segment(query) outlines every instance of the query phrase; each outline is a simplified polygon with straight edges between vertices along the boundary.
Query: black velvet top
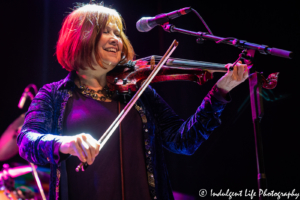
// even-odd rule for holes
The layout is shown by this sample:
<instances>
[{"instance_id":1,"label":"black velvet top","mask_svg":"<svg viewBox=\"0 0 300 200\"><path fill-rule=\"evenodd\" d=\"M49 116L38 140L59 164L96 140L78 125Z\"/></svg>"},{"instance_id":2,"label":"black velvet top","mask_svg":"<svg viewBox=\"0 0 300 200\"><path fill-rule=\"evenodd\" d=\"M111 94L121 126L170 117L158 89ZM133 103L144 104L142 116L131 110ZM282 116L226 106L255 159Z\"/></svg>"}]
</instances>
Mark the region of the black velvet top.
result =
<instances>
[{"instance_id":1,"label":"black velvet top","mask_svg":"<svg viewBox=\"0 0 300 200\"><path fill-rule=\"evenodd\" d=\"M67 178L68 188L69 200L83 199L96 200L102 199L106 200L115 199L122 199L121 178L120 155L119 130L117 129L102 149L92 165L87 168L85 172L76 172L75 169L80 162L76 156L72 156L66 160L66 165L67 177L61 178ZM124 175L125 199L135 200L146 200L150 199L146 170L143 143L142 125L141 118L137 111L133 108L124 119L122 123L122 134ZM65 135L74 135L82 133L87 133L97 140L98 140L118 115L118 102L113 100L112 102L100 102L83 95L76 89L73 96L68 101L65 113L64 130ZM121 103L121 110L125 105Z\"/></svg>"}]
</instances>

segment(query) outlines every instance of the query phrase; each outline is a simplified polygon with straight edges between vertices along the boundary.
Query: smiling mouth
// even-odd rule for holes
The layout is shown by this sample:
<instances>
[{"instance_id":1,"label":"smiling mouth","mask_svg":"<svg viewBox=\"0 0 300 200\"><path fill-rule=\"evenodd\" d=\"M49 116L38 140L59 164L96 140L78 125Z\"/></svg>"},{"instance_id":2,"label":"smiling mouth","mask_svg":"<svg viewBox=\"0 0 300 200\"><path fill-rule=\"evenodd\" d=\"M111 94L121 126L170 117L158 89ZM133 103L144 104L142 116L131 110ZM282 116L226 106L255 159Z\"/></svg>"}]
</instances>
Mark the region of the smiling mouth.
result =
<instances>
[{"instance_id":1,"label":"smiling mouth","mask_svg":"<svg viewBox=\"0 0 300 200\"><path fill-rule=\"evenodd\" d=\"M106 48L108 49L104 49L105 51L110 52L116 53L118 51L114 48Z\"/></svg>"}]
</instances>

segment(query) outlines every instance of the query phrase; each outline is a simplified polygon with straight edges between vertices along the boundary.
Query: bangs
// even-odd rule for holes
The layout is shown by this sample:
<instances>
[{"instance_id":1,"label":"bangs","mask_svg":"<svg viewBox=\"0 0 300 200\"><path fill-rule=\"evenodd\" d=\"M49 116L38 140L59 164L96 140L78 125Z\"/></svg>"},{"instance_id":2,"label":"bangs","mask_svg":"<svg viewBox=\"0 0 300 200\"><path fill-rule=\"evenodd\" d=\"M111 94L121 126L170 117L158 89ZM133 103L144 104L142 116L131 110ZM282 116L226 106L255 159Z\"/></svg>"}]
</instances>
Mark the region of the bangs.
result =
<instances>
[{"instance_id":1,"label":"bangs","mask_svg":"<svg viewBox=\"0 0 300 200\"><path fill-rule=\"evenodd\" d=\"M119 14L115 15L113 13L109 15L107 21L106 25L110 23L114 24L114 22L122 33L124 29L123 28L123 20Z\"/></svg>"}]
</instances>

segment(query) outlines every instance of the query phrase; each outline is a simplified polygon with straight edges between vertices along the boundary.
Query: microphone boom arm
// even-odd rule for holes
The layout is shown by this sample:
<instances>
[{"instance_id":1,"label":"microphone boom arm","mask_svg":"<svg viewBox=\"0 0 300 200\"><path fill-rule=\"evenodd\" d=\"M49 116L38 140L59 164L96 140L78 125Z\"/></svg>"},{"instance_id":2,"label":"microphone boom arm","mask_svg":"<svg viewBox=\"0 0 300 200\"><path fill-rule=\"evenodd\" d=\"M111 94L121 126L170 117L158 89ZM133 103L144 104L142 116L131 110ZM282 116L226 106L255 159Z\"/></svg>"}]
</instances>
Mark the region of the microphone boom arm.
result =
<instances>
[{"instance_id":1,"label":"microphone boom arm","mask_svg":"<svg viewBox=\"0 0 300 200\"><path fill-rule=\"evenodd\" d=\"M266 45L261 45L253 43L248 42L244 40L240 40L236 38L231 37L225 38L209 34L205 32L195 32L179 28L177 28L173 25L167 23L163 25L162 26L165 31L170 33L175 32L195 36L199 38L203 41L204 39L216 41L216 43L222 43L234 46L243 49L250 49L257 50L259 53L264 54L269 54L275 56L292 59L293 53L293 52L281 49L275 48L271 48Z\"/></svg>"}]
</instances>

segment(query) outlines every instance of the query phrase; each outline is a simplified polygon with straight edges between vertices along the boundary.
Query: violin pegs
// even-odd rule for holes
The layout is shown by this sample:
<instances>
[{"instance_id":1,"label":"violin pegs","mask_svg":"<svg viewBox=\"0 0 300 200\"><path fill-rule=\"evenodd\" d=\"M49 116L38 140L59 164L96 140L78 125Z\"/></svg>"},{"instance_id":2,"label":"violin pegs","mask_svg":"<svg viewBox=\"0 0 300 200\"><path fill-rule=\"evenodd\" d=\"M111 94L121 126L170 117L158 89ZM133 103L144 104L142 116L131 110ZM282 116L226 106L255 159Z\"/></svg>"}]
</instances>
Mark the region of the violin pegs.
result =
<instances>
[{"instance_id":1,"label":"violin pegs","mask_svg":"<svg viewBox=\"0 0 300 200\"><path fill-rule=\"evenodd\" d=\"M129 87L128 92L128 94L131 95L132 93L131 89Z\"/></svg>"},{"instance_id":2,"label":"violin pegs","mask_svg":"<svg viewBox=\"0 0 300 200\"><path fill-rule=\"evenodd\" d=\"M118 82L118 78L116 78L118 77L114 78L114 83L117 83Z\"/></svg>"}]
</instances>

